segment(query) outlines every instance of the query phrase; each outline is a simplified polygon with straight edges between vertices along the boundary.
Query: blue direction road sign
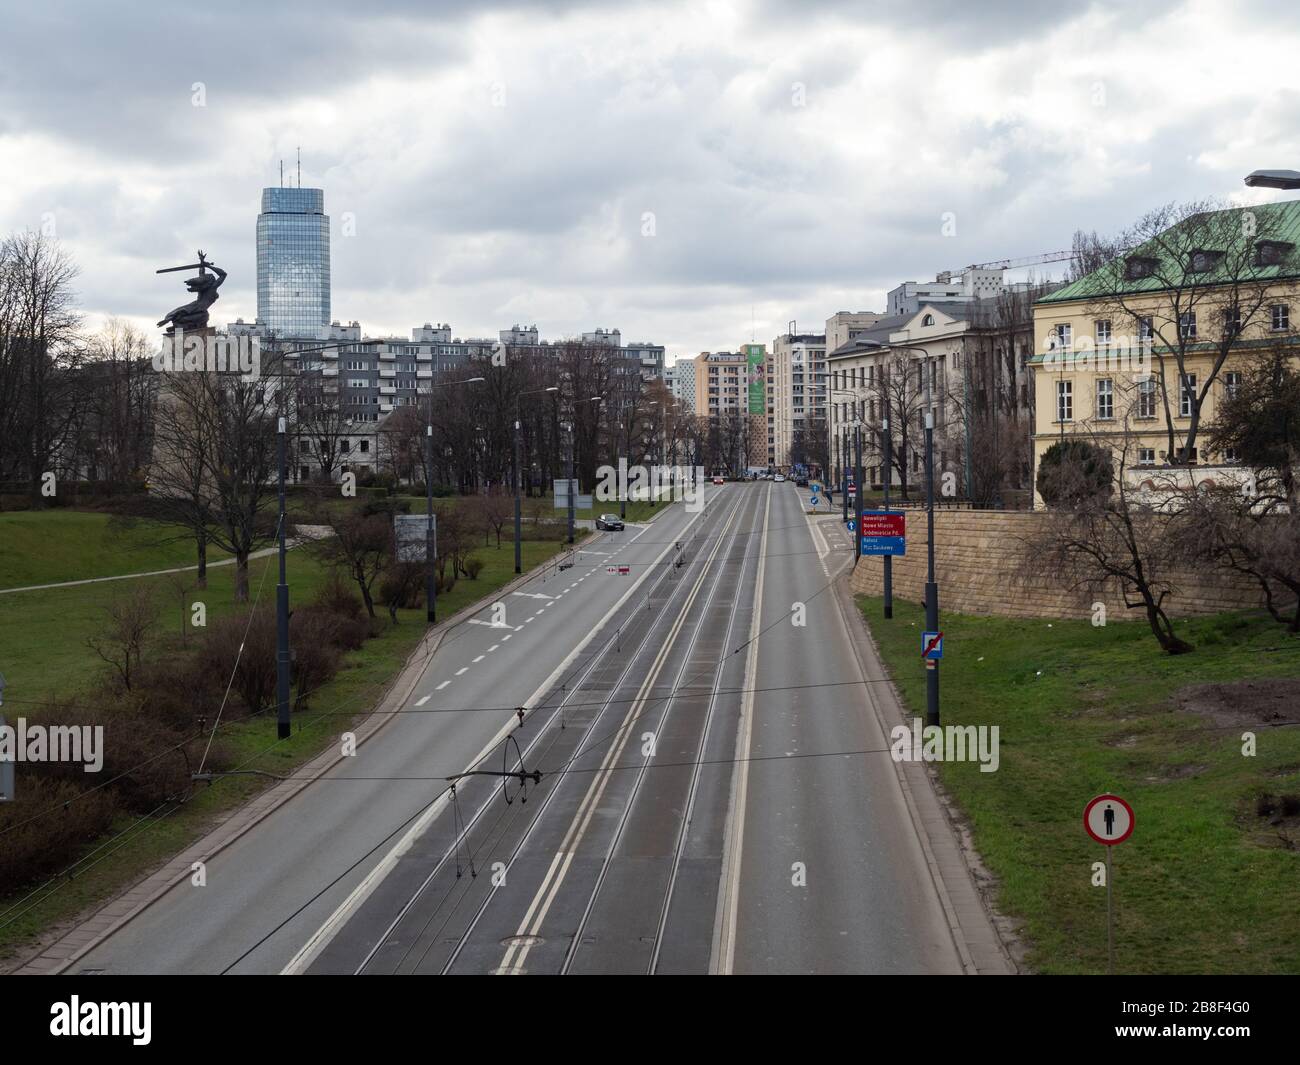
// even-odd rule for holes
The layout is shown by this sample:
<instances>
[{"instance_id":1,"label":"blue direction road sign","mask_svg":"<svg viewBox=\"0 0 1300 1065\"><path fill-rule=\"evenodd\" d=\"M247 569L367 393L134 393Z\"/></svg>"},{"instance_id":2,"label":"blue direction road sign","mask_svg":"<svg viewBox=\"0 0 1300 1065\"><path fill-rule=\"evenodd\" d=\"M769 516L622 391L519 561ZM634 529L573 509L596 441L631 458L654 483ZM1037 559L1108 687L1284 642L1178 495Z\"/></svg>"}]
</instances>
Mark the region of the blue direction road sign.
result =
<instances>
[{"instance_id":1,"label":"blue direction road sign","mask_svg":"<svg viewBox=\"0 0 1300 1065\"><path fill-rule=\"evenodd\" d=\"M847 520L847 528L850 535L856 531L856 523L854 519L851 518Z\"/></svg>"},{"instance_id":2,"label":"blue direction road sign","mask_svg":"<svg viewBox=\"0 0 1300 1065\"><path fill-rule=\"evenodd\" d=\"M863 510L859 516L860 540L860 555L904 555L906 547L905 532L905 515L900 512L872 511Z\"/></svg>"},{"instance_id":3,"label":"blue direction road sign","mask_svg":"<svg viewBox=\"0 0 1300 1065\"><path fill-rule=\"evenodd\" d=\"M943 632L923 632L922 637L923 659L937 661L943 658Z\"/></svg>"},{"instance_id":4,"label":"blue direction road sign","mask_svg":"<svg viewBox=\"0 0 1300 1065\"><path fill-rule=\"evenodd\" d=\"M815 494L810 497L810 502L813 507L817 506L819 502L819 497Z\"/></svg>"}]
</instances>

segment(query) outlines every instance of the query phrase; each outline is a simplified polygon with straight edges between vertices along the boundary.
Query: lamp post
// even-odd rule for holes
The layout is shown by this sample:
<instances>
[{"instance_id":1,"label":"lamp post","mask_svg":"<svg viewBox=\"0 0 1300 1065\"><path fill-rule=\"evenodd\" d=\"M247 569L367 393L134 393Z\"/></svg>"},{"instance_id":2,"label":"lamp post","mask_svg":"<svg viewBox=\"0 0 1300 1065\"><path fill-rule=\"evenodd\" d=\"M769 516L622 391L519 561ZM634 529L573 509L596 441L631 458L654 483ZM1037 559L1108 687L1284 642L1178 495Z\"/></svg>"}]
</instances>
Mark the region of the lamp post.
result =
<instances>
[{"instance_id":1,"label":"lamp post","mask_svg":"<svg viewBox=\"0 0 1300 1065\"><path fill-rule=\"evenodd\" d=\"M933 453L933 438L934 422L931 404L931 375L927 366L922 365L925 378L925 454L927 509L927 581L925 590L926 624L928 632L939 632L939 617L935 571L934 530ZM938 660L926 660L927 691L927 725L938 726L940 722Z\"/></svg>"},{"instance_id":2,"label":"lamp post","mask_svg":"<svg viewBox=\"0 0 1300 1065\"><path fill-rule=\"evenodd\" d=\"M547 393L555 394L560 390L556 385L544 388L529 390L516 394L516 407L514 425L514 455L513 470L514 492L514 537L515 571L517 575L522 573L521 542L521 471L520 467L521 399L529 395Z\"/></svg>"},{"instance_id":3,"label":"lamp post","mask_svg":"<svg viewBox=\"0 0 1300 1065\"><path fill-rule=\"evenodd\" d=\"M436 581L434 573L435 550L432 481L433 470L432 433L433 389L461 384L481 383L486 379L480 376L458 381L451 381L438 383L430 382L426 427L425 461L426 485L426 541L425 545L426 593L426 622L431 625L436 622Z\"/></svg>"}]
</instances>

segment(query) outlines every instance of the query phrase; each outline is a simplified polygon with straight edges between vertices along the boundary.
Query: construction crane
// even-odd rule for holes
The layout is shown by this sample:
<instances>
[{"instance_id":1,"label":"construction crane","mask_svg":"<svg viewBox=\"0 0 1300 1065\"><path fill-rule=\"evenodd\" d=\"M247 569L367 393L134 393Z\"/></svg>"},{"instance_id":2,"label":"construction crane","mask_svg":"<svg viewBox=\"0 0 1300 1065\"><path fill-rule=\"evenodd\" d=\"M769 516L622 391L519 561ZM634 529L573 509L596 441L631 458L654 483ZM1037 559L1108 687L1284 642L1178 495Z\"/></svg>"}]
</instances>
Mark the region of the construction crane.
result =
<instances>
[{"instance_id":1,"label":"construction crane","mask_svg":"<svg viewBox=\"0 0 1300 1065\"><path fill-rule=\"evenodd\" d=\"M1073 258L1074 253L1068 250L1044 253L1037 255L1011 259L1007 259L969 265L960 269L943 272L950 276L963 274L966 270L979 269L991 269L1002 270L1018 268L1057 262L1068 261Z\"/></svg>"}]
</instances>

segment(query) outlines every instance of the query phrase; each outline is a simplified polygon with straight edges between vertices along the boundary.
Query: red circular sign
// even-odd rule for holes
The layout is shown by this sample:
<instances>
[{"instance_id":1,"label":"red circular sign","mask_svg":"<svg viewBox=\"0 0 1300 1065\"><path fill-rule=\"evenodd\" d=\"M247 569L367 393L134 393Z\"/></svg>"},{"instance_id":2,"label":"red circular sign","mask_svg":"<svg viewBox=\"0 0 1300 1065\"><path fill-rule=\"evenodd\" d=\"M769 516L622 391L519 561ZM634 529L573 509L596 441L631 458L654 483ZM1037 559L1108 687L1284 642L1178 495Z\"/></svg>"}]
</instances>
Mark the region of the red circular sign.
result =
<instances>
[{"instance_id":1,"label":"red circular sign","mask_svg":"<svg viewBox=\"0 0 1300 1065\"><path fill-rule=\"evenodd\" d=\"M1083 816L1085 830L1096 842L1109 846L1124 842L1131 834L1135 824L1135 817L1131 806L1119 796L1107 793L1096 797L1086 805Z\"/></svg>"}]
</instances>

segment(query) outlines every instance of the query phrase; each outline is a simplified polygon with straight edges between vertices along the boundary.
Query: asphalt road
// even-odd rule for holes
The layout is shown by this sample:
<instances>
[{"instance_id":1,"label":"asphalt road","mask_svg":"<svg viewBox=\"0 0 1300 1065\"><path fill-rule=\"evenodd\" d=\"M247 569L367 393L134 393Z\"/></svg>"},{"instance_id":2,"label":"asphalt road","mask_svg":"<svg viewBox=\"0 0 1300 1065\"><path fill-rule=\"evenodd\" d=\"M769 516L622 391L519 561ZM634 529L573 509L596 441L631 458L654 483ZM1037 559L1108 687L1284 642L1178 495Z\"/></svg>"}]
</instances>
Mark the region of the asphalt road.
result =
<instances>
[{"instance_id":1,"label":"asphalt road","mask_svg":"<svg viewBox=\"0 0 1300 1065\"><path fill-rule=\"evenodd\" d=\"M875 716L830 580L847 553L807 523L804 494L792 484L763 482L716 489L700 516L674 505L650 525L603 536L577 568L508 597L505 627L493 627L491 607L443 641L402 714L325 780L316 782L211 861L205 888L179 886L73 967L114 972L474 973L955 972L961 968ZM462 777L450 793L442 779L471 767L488 772L541 772L540 781L485 775ZM522 724L510 708L528 705Z\"/></svg>"}]
</instances>

